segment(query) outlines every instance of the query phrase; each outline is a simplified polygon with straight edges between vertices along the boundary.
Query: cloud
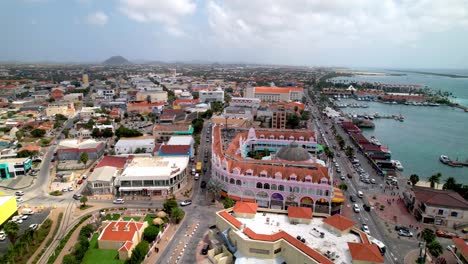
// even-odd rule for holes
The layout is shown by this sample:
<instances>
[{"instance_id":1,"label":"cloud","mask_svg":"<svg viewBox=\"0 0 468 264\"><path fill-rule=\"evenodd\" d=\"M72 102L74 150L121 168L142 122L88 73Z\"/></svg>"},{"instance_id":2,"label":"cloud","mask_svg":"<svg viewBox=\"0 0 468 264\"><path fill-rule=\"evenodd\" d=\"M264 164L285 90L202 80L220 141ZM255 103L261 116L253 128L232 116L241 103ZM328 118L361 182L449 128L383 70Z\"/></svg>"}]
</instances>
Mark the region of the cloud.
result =
<instances>
[{"instance_id":1,"label":"cloud","mask_svg":"<svg viewBox=\"0 0 468 264\"><path fill-rule=\"evenodd\" d=\"M88 24L90 24L102 26L107 24L108 22L108 16L103 12L102 12L99 11L92 14L88 15L87 20L86 18Z\"/></svg>"},{"instance_id":2,"label":"cloud","mask_svg":"<svg viewBox=\"0 0 468 264\"><path fill-rule=\"evenodd\" d=\"M120 0L119 5L119 10L129 18L135 21L144 23L155 22L161 24L168 33L175 36L183 36L185 33L181 25L180 20L184 17L193 14L196 10L196 4L191 0L160 0L156 1L150 0Z\"/></svg>"},{"instance_id":3,"label":"cloud","mask_svg":"<svg viewBox=\"0 0 468 264\"><path fill-rule=\"evenodd\" d=\"M315 1L311 0L255 0L243 1L239 0L221 1L209 0L206 5L209 26L214 35L220 40L230 43L246 43L262 46L266 44L282 46L286 45L290 47L322 44L337 45L336 41L340 41L344 46L353 41L357 41L361 44L373 44L383 42L390 42L395 44L412 46L425 34L464 28L468 27L468 6L465 0L432 1L428 0L354 0Z\"/></svg>"}]
</instances>

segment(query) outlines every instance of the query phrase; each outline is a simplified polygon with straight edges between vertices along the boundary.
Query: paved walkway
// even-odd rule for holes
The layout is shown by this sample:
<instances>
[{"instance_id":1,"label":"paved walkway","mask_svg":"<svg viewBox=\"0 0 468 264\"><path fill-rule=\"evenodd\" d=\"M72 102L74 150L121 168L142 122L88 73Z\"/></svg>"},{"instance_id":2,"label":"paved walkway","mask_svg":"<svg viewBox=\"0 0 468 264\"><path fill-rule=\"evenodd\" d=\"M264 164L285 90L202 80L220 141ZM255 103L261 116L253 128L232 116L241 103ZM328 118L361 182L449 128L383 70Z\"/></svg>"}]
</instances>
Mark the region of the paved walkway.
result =
<instances>
[{"instance_id":1,"label":"paved walkway","mask_svg":"<svg viewBox=\"0 0 468 264\"><path fill-rule=\"evenodd\" d=\"M156 253L156 249L150 250L150 256L144 260L143 264L151 264L156 263L159 258L160 253L164 251L164 250L171 241L173 239L174 235L179 227L180 227L182 223L181 223L177 225L175 225L171 224L164 234L159 243L157 243L154 247L158 249Z\"/></svg>"},{"instance_id":2,"label":"paved walkway","mask_svg":"<svg viewBox=\"0 0 468 264\"><path fill-rule=\"evenodd\" d=\"M53 222L49 233L35 252L29 259L27 263L27 264L31 264L36 257L42 250L45 246L47 242L52 236L54 232L55 229L59 223L58 222L58 217L61 212L63 212L63 208L59 208L57 209L51 210L47 218L52 220Z\"/></svg>"},{"instance_id":3,"label":"paved walkway","mask_svg":"<svg viewBox=\"0 0 468 264\"><path fill-rule=\"evenodd\" d=\"M88 219L78 226L78 227L73 233L70 238L67 242L57 258L56 259L54 263L55 264L61 264L64 256L67 254L71 253L74 247L77 243L79 233L82 227L93 221L93 217L91 217Z\"/></svg>"},{"instance_id":4,"label":"paved walkway","mask_svg":"<svg viewBox=\"0 0 468 264\"><path fill-rule=\"evenodd\" d=\"M0 187L7 189L15 190L19 190L32 186L36 177L27 175L26 176L22 175L24 176L17 176L17 177L4 180L0 181Z\"/></svg>"}]
</instances>

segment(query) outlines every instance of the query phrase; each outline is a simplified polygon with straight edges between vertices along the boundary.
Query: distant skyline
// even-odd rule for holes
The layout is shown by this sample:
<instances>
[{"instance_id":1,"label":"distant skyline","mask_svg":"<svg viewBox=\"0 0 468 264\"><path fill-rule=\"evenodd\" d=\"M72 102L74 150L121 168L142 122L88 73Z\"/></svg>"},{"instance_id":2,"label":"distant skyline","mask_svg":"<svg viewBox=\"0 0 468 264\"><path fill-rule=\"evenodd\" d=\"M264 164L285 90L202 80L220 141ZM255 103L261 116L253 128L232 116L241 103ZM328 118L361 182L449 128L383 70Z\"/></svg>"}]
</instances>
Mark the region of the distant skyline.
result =
<instances>
[{"instance_id":1,"label":"distant skyline","mask_svg":"<svg viewBox=\"0 0 468 264\"><path fill-rule=\"evenodd\" d=\"M310 0L228 0L222 1L204 0L4 0L0 2L0 35L0 62L10 61L25 62L71 62L82 63L101 62L115 55L120 55L131 61L139 60L154 61L205 61L225 63L236 62L268 64L315 66L401 68L435 68L468 69L468 0L431 1L427 0L332 0L328 1Z\"/></svg>"}]
</instances>

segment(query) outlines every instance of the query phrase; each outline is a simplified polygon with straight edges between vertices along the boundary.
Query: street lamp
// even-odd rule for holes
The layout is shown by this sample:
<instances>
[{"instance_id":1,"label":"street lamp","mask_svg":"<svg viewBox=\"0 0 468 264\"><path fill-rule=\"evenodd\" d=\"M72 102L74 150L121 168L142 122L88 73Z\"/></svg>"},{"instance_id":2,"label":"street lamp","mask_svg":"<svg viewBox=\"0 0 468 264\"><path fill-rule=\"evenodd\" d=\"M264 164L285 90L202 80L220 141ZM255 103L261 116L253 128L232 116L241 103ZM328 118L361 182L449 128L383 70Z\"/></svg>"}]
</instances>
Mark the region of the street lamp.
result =
<instances>
[{"instance_id":1,"label":"street lamp","mask_svg":"<svg viewBox=\"0 0 468 264\"><path fill-rule=\"evenodd\" d=\"M421 241L420 243L419 241L419 246L420 250L419 254L418 263L425 263L426 253L426 251L425 246L426 248L426 243L425 241ZM423 247L424 249L424 257L423 259L422 253Z\"/></svg>"}]
</instances>

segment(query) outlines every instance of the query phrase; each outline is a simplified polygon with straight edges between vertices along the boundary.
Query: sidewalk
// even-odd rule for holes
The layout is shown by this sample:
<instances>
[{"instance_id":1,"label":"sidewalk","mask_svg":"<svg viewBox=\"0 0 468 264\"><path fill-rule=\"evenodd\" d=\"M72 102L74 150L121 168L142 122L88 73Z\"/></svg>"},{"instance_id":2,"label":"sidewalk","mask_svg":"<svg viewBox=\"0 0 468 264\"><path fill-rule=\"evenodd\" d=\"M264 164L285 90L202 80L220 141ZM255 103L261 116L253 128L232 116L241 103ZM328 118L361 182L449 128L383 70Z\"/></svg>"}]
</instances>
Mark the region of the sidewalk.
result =
<instances>
[{"instance_id":1,"label":"sidewalk","mask_svg":"<svg viewBox=\"0 0 468 264\"><path fill-rule=\"evenodd\" d=\"M82 227L86 225L92 221L93 217L90 217L90 218L83 222L73 233L70 238L67 242L64 247L61 251L59 255L56 259L54 263L55 264L61 264L64 256L72 252L74 247L76 244L78 239L79 233Z\"/></svg>"},{"instance_id":2,"label":"sidewalk","mask_svg":"<svg viewBox=\"0 0 468 264\"><path fill-rule=\"evenodd\" d=\"M0 181L0 187L7 189L14 190L20 190L29 187L33 185L36 178L36 176L22 175L14 178L12 178Z\"/></svg>"},{"instance_id":3,"label":"sidewalk","mask_svg":"<svg viewBox=\"0 0 468 264\"><path fill-rule=\"evenodd\" d=\"M157 262L159 258L160 253L164 251L164 250L171 241L173 238L178 229L183 223L184 221L177 225L173 224L170 225L170 226L164 234L160 241L160 242L155 245L155 248L159 248L157 253L154 248L151 252L151 248L150 250L150 256L146 258L143 262L145 264L152 264Z\"/></svg>"}]
</instances>

